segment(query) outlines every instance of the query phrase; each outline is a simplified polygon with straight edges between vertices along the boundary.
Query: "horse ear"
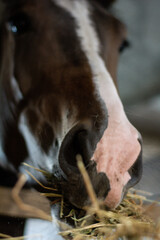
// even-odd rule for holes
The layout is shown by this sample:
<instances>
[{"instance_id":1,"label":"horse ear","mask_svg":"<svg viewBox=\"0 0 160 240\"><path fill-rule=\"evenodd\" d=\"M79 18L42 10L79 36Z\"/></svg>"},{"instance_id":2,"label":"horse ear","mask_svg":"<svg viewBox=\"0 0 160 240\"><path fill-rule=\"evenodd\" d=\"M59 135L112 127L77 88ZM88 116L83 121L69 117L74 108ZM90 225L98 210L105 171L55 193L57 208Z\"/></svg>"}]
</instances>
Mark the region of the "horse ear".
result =
<instances>
[{"instance_id":1,"label":"horse ear","mask_svg":"<svg viewBox=\"0 0 160 240\"><path fill-rule=\"evenodd\" d=\"M100 5L105 8L109 8L116 0L93 0L96 2Z\"/></svg>"}]
</instances>

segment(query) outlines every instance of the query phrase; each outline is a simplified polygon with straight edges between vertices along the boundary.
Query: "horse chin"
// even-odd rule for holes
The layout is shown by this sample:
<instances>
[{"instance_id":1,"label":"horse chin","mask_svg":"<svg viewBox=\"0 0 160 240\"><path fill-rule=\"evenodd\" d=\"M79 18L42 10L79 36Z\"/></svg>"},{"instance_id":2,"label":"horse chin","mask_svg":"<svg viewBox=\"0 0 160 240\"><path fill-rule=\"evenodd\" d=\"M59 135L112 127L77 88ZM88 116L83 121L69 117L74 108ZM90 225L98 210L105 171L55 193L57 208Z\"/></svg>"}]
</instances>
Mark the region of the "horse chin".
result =
<instances>
[{"instance_id":1,"label":"horse chin","mask_svg":"<svg viewBox=\"0 0 160 240\"><path fill-rule=\"evenodd\" d=\"M64 197L68 202L76 207L81 209L85 207L85 206L89 206L91 203L83 178L80 172L77 172L73 171L68 177L67 175L67 179L61 179L58 183ZM86 168L87 171L92 185L98 199L102 201L104 201L110 190L109 180L108 179L105 173L97 173L96 164L94 161L90 161L90 162ZM102 189L101 185L102 186L104 187Z\"/></svg>"}]
</instances>

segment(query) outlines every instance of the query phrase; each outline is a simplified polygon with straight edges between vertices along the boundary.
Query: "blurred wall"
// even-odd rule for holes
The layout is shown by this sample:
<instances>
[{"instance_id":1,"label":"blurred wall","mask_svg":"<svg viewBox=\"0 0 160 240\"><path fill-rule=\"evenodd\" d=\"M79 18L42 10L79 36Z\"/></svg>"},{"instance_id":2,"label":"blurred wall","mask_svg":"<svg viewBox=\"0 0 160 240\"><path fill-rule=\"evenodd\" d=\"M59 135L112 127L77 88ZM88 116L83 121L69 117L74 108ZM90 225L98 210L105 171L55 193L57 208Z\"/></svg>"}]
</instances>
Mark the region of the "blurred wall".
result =
<instances>
[{"instance_id":1,"label":"blurred wall","mask_svg":"<svg viewBox=\"0 0 160 240\"><path fill-rule=\"evenodd\" d=\"M138 102L147 98L155 94L160 93L160 0L117 0L116 4L113 6L113 10L114 14L126 24L128 29L128 38L131 43L131 48L126 50L120 57L120 61L118 73L118 79L120 94L125 104L130 104Z\"/></svg>"}]
</instances>

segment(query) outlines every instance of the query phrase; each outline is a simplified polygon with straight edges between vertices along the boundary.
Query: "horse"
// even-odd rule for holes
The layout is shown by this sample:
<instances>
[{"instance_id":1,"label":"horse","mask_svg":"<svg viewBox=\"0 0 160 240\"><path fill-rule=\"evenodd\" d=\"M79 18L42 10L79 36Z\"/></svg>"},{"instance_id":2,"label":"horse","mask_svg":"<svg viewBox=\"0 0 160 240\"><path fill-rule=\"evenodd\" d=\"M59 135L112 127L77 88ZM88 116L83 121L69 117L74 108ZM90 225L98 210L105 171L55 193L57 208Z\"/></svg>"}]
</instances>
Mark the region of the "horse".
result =
<instances>
[{"instance_id":1,"label":"horse","mask_svg":"<svg viewBox=\"0 0 160 240\"><path fill-rule=\"evenodd\" d=\"M125 25L110 13L109 9L114 1L82 0L1 0L0 35L0 157L0 166L4 177L0 179L2 185L5 181L11 185L15 181L18 173L25 173L23 162L51 173L58 181L67 200L78 208L91 204L82 177L77 166L77 156L81 156L97 197L103 201L110 210L119 205L129 188L136 184L141 179L142 169L142 141L140 133L129 121L126 115L117 90L116 73L119 55L127 45L126 37L127 33ZM34 172L35 178L45 181L41 174ZM32 178L27 177L29 186L34 185ZM14 181L10 182L7 175L13 176Z\"/></svg>"}]
</instances>

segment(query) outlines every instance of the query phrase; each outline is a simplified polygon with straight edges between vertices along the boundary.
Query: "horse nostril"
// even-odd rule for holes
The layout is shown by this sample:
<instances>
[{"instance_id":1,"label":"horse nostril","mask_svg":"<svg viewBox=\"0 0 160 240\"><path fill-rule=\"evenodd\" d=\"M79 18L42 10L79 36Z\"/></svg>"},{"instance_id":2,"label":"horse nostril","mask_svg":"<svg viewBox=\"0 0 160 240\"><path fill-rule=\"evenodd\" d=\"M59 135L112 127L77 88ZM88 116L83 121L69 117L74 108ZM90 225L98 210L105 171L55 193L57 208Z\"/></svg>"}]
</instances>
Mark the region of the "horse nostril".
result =
<instances>
[{"instance_id":1,"label":"horse nostril","mask_svg":"<svg viewBox=\"0 0 160 240\"><path fill-rule=\"evenodd\" d=\"M141 151L136 161L133 165L129 170L130 171L128 171L131 177L131 178L126 187L128 190L131 186L132 187L140 181L142 174L143 167L142 166L142 139L140 136L138 140L140 143L141 147Z\"/></svg>"},{"instance_id":2,"label":"horse nostril","mask_svg":"<svg viewBox=\"0 0 160 240\"><path fill-rule=\"evenodd\" d=\"M92 153L93 152L92 145L90 142L89 137L89 130L86 129L85 126L81 125L79 126L77 126L70 130L70 131L66 136L63 141L61 146L59 156L59 160L60 166L66 175L70 175L71 174L73 175L79 173L79 171L77 167L77 162L76 158L77 154L79 154L83 157L85 165L87 165L88 164L90 159L91 159Z\"/></svg>"},{"instance_id":3,"label":"horse nostril","mask_svg":"<svg viewBox=\"0 0 160 240\"><path fill-rule=\"evenodd\" d=\"M64 190L64 197L70 202L77 207L82 207L89 204L90 202L82 176L78 168L77 163L77 155L79 154L81 155L95 192L98 198L99 198L103 201L106 197L110 189L109 181L105 173L98 173L95 162L91 160L96 145L98 140L98 135L95 131L91 131L89 127L84 124L75 126L72 130L71 128L70 132L66 136L63 141L60 149L59 158L59 164L63 172L66 176L64 180L61 184L62 190Z\"/></svg>"}]
</instances>

